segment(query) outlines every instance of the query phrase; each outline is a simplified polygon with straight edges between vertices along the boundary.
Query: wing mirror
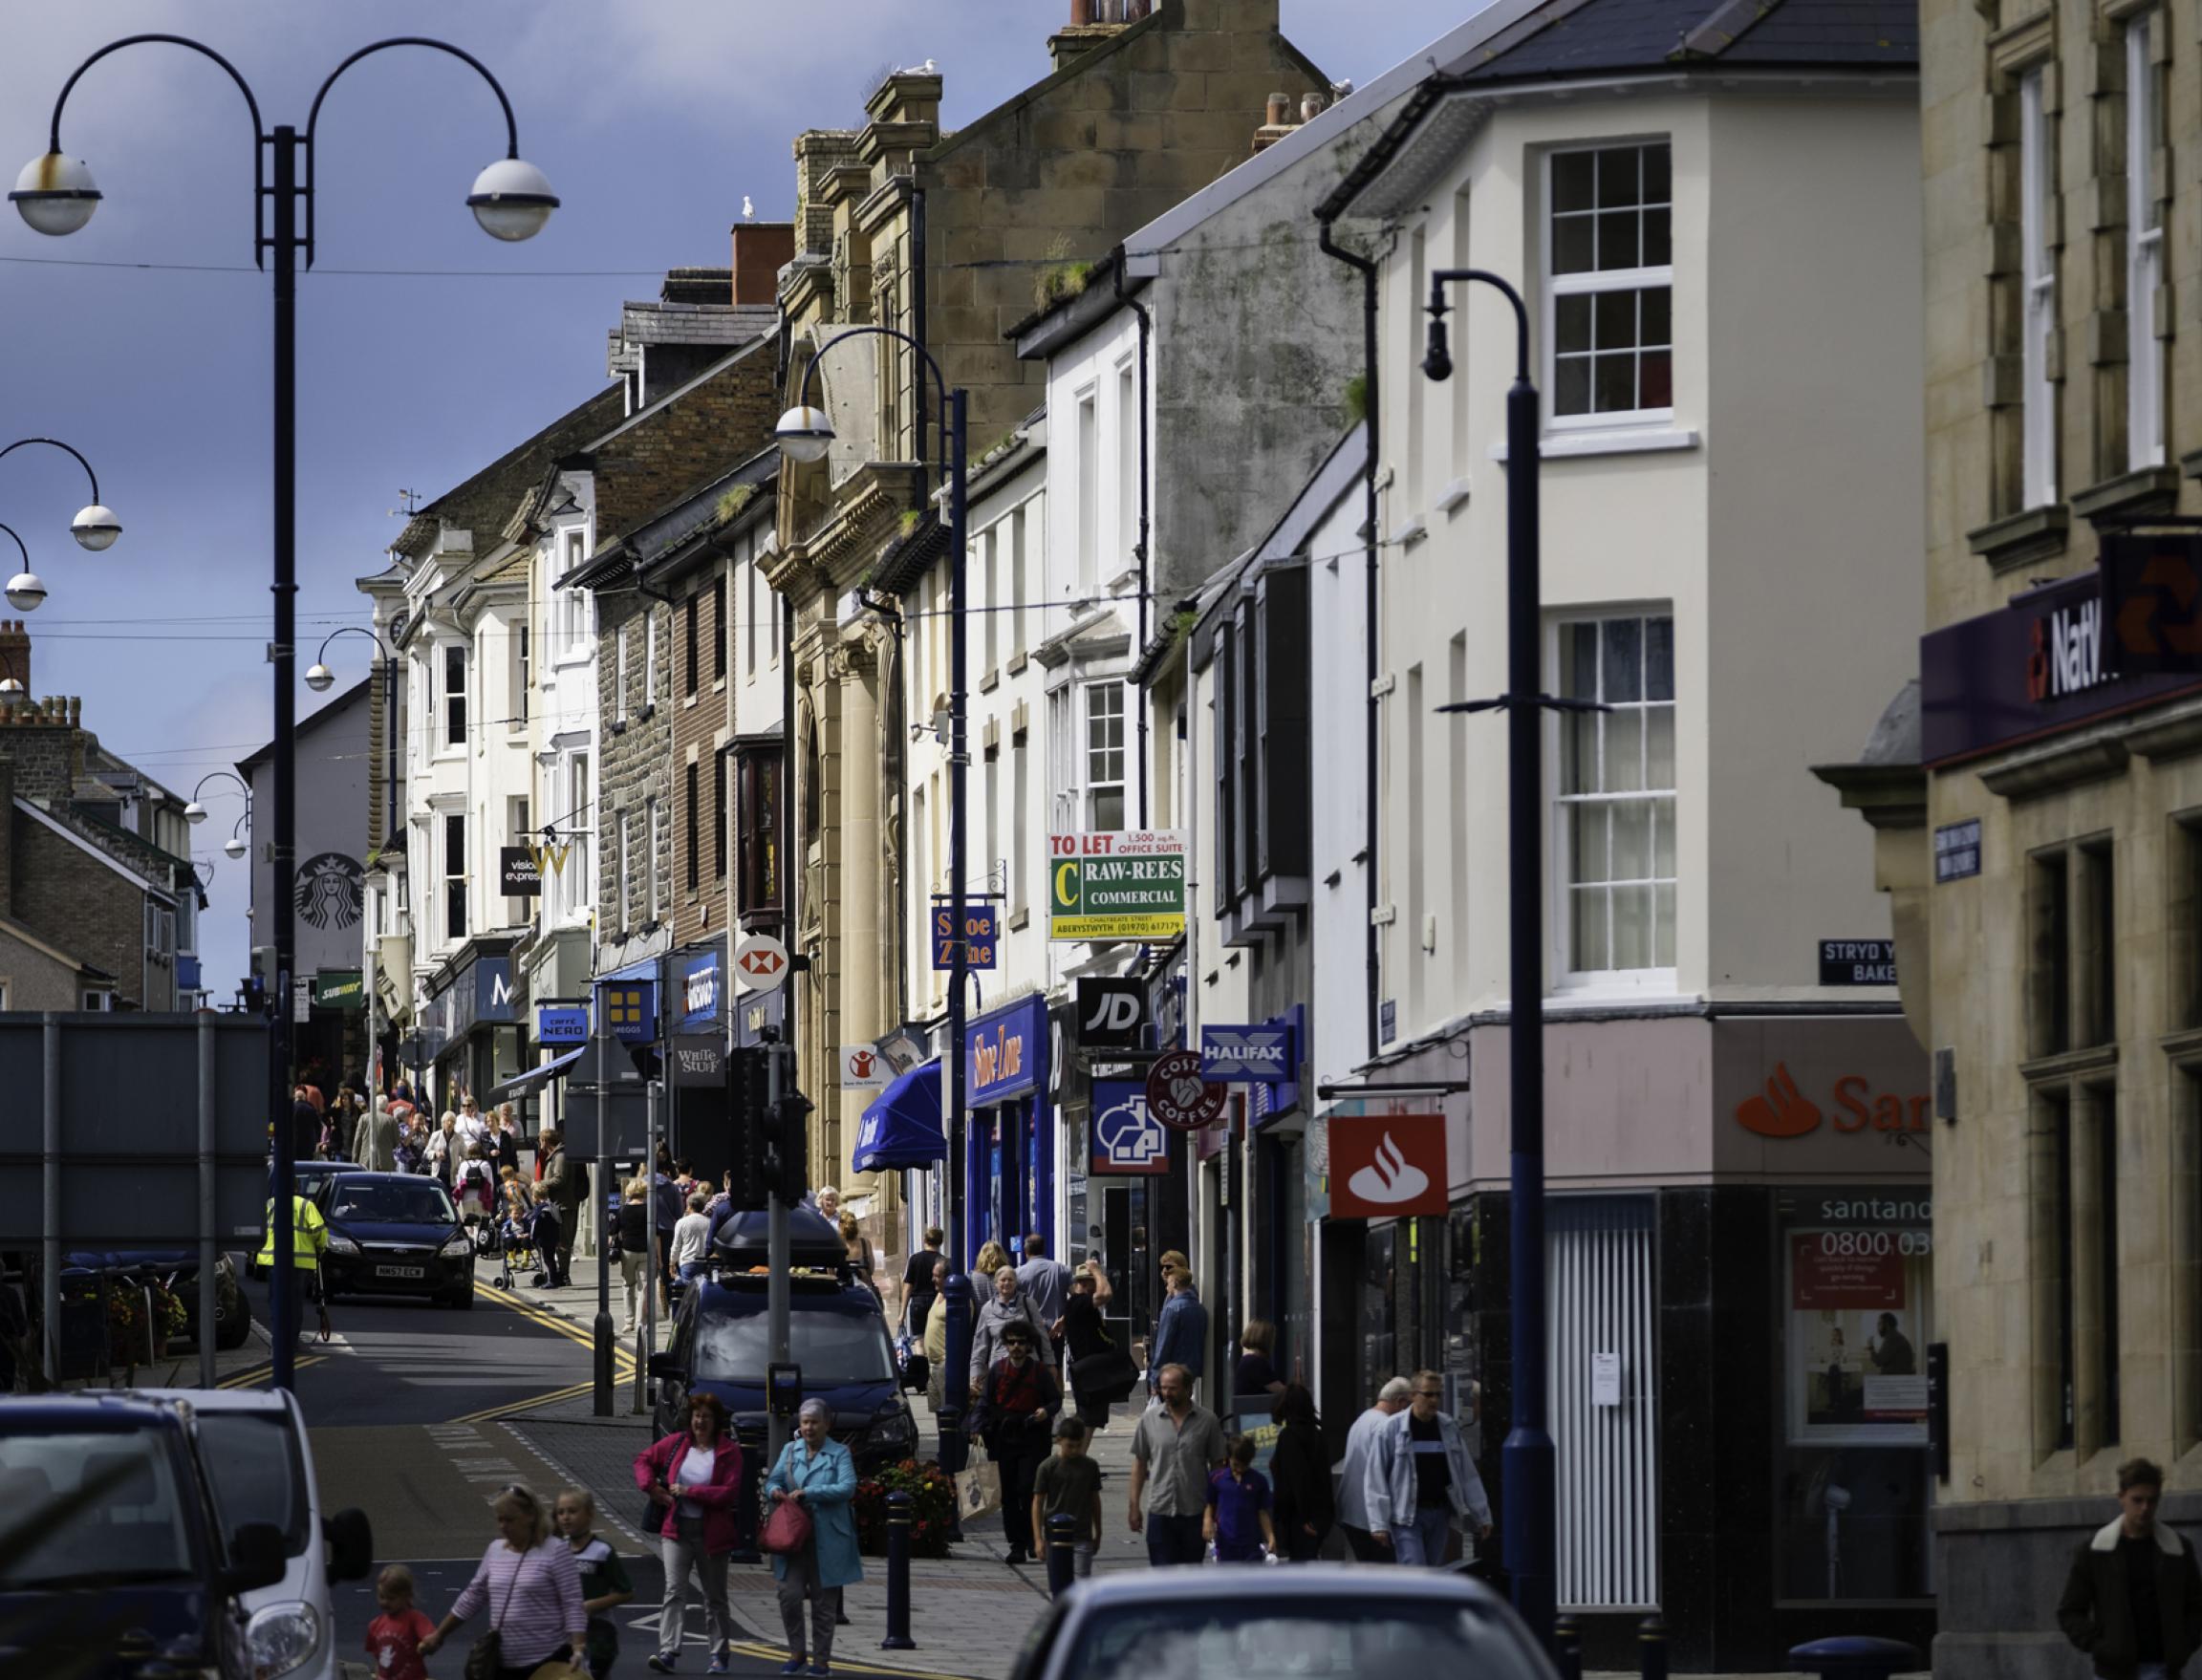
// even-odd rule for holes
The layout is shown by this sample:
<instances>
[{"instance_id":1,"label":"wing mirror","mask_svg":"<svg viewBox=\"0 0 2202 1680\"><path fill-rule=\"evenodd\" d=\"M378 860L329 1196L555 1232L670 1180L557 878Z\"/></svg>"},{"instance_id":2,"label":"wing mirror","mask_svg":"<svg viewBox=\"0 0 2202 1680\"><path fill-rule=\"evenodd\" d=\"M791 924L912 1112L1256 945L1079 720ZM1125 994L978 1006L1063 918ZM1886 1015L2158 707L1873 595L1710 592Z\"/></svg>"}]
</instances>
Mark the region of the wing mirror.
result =
<instances>
[{"instance_id":1,"label":"wing mirror","mask_svg":"<svg viewBox=\"0 0 2202 1680\"><path fill-rule=\"evenodd\" d=\"M231 1594L242 1594L271 1586L285 1579L288 1567L287 1544L282 1530L274 1524L254 1522L241 1525L230 1538L229 1566L223 1575L223 1587Z\"/></svg>"},{"instance_id":2,"label":"wing mirror","mask_svg":"<svg viewBox=\"0 0 2202 1680\"><path fill-rule=\"evenodd\" d=\"M372 1570L374 1554L371 1525L364 1512L356 1508L347 1508L323 1518L324 1536L328 1543L327 1578L332 1583L365 1580Z\"/></svg>"}]
</instances>

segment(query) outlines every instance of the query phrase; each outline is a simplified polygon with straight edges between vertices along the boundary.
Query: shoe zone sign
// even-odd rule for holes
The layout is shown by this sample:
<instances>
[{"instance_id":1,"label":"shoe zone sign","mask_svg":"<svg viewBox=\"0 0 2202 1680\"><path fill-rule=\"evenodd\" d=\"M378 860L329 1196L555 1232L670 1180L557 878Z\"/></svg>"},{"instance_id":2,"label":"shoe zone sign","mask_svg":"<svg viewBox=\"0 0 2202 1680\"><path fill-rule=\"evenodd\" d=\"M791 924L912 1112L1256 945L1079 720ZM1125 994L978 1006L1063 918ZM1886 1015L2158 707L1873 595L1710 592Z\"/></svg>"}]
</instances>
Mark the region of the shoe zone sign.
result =
<instances>
[{"instance_id":1,"label":"shoe zone sign","mask_svg":"<svg viewBox=\"0 0 2202 1680\"><path fill-rule=\"evenodd\" d=\"M1097 1174L1161 1174L1168 1171L1168 1133L1151 1114L1143 1084L1135 1080L1095 1080L1091 1087L1091 1172Z\"/></svg>"}]
</instances>

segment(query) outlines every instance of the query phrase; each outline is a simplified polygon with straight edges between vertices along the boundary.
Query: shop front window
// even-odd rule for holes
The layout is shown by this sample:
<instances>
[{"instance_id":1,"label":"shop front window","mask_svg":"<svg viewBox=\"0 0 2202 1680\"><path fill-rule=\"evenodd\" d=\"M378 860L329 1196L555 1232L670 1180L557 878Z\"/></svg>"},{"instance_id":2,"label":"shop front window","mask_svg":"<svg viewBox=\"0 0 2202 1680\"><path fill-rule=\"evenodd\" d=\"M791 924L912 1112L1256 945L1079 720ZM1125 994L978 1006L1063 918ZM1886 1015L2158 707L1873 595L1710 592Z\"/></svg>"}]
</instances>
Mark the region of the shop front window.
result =
<instances>
[{"instance_id":1,"label":"shop front window","mask_svg":"<svg viewBox=\"0 0 2202 1680\"><path fill-rule=\"evenodd\" d=\"M1927 1347L1932 1336L1931 1197L1923 1186L1794 1190L1779 1199L1783 1428L1778 1475L1781 1597L1793 1601L1919 1600L1932 1596Z\"/></svg>"}]
</instances>

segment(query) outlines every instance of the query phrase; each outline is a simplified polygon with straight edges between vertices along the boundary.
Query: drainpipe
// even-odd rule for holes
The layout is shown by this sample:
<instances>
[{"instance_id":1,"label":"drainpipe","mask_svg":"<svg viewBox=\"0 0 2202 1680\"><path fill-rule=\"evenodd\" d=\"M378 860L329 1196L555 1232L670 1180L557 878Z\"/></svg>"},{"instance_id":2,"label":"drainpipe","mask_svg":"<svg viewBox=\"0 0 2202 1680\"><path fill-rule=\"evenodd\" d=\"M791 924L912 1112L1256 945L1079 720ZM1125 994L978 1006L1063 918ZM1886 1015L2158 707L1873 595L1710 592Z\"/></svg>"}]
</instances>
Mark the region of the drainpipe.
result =
<instances>
[{"instance_id":1,"label":"drainpipe","mask_svg":"<svg viewBox=\"0 0 2202 1680\"><path fill-rule=\"evenodd\" d=\"M918 477L919 506L925 504L927 475L922 469L928 461L925 438L928 392L922 370L918 364L918 355L929 342L927 315L927 205L925 189L914 185L911 196L911 331L921 351L912 355L913 443L920 470ZM899 356L903 352L891 346L890 353ZM946 451L940 452L944 469Z\"/></svg>"},{"instance_id":2,"label":"drainpipe","mask_svg":"<svg viewBox=\"0 0 2202 1680\"><path fill-rule=\"evenodd\" d=\"M1366 666L1369 698L1366 703L1366 832L1368 925L1366 935L1366 1032L1369 1057L1373 1060L1380 1047L1379 1032L1381 982L1379 931L1374 917L1379 904L1378 850L1378 767L1379 720L1376 685L1379 676L1379 552L1377 485L1379 463L1378 269L1376 262L1334 244L1331 219L1319 219L1319 248L1360 272L1363 283L1366 465L1364 481L1366 548Z\"/></svg>"},{"instance_id":3,"label":"drainpipe","mask_svg":"<svg viewBox=\"0 0 2202 1680\"><path fill-rule=\"evenodd\" d=\"M1139 497L1138 531L1136 544L1137 578L1136 633L1133 643L1137 657L1143 656L1148 640L1148 608L1150 586L1149 364L1152 324L1148 310L1133 299L1125 287L1126 248L1119 243L1112 254L1112 280L1115 299L1133 312L1138 322L1138 378L1139 436L1137 467ZM1148 824L1149 747L1149 706L1140 704L1137 724L1137 823L1141 830Z\"/></svg>"}]
</instances>

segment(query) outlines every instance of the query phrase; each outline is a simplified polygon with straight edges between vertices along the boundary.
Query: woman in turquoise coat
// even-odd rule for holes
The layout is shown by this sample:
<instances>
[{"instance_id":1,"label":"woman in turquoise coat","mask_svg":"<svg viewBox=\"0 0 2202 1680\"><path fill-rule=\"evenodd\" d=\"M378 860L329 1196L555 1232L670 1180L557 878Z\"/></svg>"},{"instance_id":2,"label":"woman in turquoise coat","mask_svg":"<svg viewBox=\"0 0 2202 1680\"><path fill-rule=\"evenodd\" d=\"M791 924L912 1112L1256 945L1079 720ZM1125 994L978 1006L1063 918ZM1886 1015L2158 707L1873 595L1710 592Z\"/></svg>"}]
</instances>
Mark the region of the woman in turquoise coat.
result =
<instances>
[{"instance_id":1,"label":"woman in turquoise coat","mask_svg":"<svg viewBox=\"0 0 2202 1680\"><path fill-rule=\"evenodd\" d=\"M843 1588L863 1579L853 1504L857 1479L849 1449L831 1437L832 1412L824 1401L812 1397L800 1408L797 1437L788 1443L765 1482L766 1495L774 1504L792 1499L811 1518L812 1537L799 1553L775 1555L772 1564L789 1655L780 1673L828 1675ZM810 1600L810 1631L806 1641L804 1600Z\"/></svg>"}]
</instances>

